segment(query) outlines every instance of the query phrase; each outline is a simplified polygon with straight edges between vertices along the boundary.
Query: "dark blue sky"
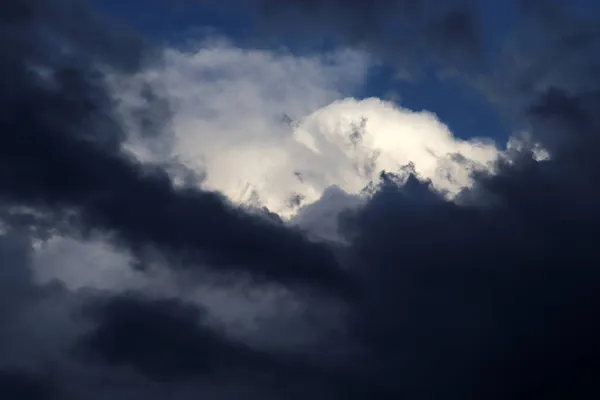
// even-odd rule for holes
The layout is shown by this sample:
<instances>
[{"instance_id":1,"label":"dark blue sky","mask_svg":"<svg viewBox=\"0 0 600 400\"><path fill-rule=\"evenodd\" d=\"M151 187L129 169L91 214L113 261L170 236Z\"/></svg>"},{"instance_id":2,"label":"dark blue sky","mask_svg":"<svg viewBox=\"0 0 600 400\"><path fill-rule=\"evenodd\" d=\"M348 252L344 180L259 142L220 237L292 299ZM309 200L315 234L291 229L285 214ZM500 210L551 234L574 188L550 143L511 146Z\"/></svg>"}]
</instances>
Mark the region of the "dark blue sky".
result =
<instances>
[{"instance_id":1,"label":"dark blue sky","mask_svg":"<svg viewBox=\"0 0 600 400\"><path fill-rule=\"evenodd\" d=\"M427 110L435 112L443 122L447 124L456 136L466 138L477 136L491 137L497 140L499 145L503 145L508 137L516 128L510 126L483 94L465 82L476 76L465 76L461 79L443 78L433 70L424 71L418 79L410 81L396 79L397 71L395 67L385 63L371 71L358 97L368 97L373 96L389 98L390 94L397 96L401 105L414 110ZM234 9L219 5L219 1L209 2L186 0L171 2L163 0L146 0L143 7L135 0L94 0L101 8L129 25L133 25L155 40L177 46L184 46L187 40L216 34L230 38L238 45L252 47L258 44L252 40L253 33L257 28L257 17L252 8L239 7ZM481 37L486 64L485 68L489 68L503 48L509 35L520 21L519 0L479 0L477 10L481 24ZM314 46L305 46L306 38L297 35L286 37L273 45L284 46L296 53L315 51ZM600 2L596 0L571 0L567 6L577 13L600 13ZM268 46L263 40L257 45Z\"/></svg>"}]
</instances>

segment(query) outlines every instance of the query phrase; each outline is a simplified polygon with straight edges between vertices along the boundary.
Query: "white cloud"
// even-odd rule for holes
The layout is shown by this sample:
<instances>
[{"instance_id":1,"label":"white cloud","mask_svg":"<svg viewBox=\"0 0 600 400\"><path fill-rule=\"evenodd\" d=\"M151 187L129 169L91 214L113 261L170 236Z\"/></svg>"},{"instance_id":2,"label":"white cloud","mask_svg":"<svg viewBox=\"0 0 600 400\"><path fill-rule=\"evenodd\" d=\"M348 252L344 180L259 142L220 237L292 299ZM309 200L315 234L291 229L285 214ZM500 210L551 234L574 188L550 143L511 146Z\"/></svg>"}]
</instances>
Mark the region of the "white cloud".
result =
<instances>
[{"instance_id":1,"label":"white cloud","mask_svg":"<svg viewBox=\"0 0 600 400\"><path fill-rule=\"evenodd\" d=\"M358 193L370 181L376 179L380 171L396 172L403 165L414 163L416 171L421 177L431 179L435 188L455 193L470 183L468 165L451 156L458 154L468 161L485 166L497 157L498 151L494 145L477 139L466 141L455 138L445 125L432 113L424 111L416 112L398 107L392 103L373 98L358 100L349 98L335 102L316 111L301 121L296 132L296 138L309 149L311 153L306 172L307 176L320 175L324 181L321 192L330 185L336 185L349 193Z\"/></svg>"},{"instance_id":2,"label":"white cloud","mask_svg":"<svg viewBox=\"0 0 600 400\"><path fill-rule=\"evenodd\" d=\"M413 162L418 173L425 178L430 178L438 189L454 193L469 183L469 165L451 157L454 152L473 164L487 164L499 154L494 145L476 140L464 141L455 138L444 124L429 112L415 112L375 98L360 100L349 97L363 84L370 62L365 53L344 50L317 57L295 56L287 53L239 49L223 44L210 43L190 53L171 49L166 52L167 63L161 68L146 72L139 79L160 84L174 104L173 146L162 146L169 151L162 154L138 139L130 147L141 157L150 159L175 157L202 178L204 188L222 192L236 203L257 203L285 217L292 217L298 208L289 206L294 199L305 205L318 200L329 187L334 185L351 194L356 194L383 170L393 171L403 164ZM360 137L350 138L361 127Z\"/></svg>"}]
</instances>

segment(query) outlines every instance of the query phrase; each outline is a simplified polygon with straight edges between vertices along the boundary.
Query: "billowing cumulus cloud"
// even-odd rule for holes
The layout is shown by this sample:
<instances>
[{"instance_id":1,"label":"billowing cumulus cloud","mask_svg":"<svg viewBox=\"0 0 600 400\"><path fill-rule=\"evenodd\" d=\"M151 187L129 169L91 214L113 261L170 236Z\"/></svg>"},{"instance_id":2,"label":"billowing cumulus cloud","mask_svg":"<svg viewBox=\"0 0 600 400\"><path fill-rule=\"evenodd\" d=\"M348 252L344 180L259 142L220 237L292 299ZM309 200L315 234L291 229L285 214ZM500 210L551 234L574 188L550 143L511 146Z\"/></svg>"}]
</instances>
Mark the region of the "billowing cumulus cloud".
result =
<instances>
[{"instance_id":1,"label":"billowing cumulus cloud","mask_svg":"<svg viewBox=\"0 0 600 400\"><path fill-rule=\"evenodd\" d=\"M454 138L448 128L431 113L411 111L377 99L358 100L344 97L357 89L364 78L370 61L363 52L343 51L319 57L300 57L263 51L245 51L225 45L208 42L196 52L187 53L171 50L165 55L169 61L163 67L140 74L138 86L156 81L177 106L172 125L172 146L153 146L151 141L134 139L127 147L143 160L168 160L174 157L182 161L199 185L225 194L233 202L264 207L285 217L293 216L299 207L313 203L321 197L326 189L334 185L351 194L358 194L384 170L393 171L409 163L415 163L416 172L424 179L431 179L437 189L453 195L470 183L469 167L489 168L499 153L493 143L476 139L465 141ZM131 107L130 92L119 85L115 89L124 102L125 110Z\"/></svg>"},{"instance_id":2,"label":"billowing cumulus cloud","mask_svg":"<svg viewBox=\"0 0 600 400\"><path fill-rule=\"evenodd\" d=\"M530 28L539 33L543 46L518 48L529 67L499 72L481 83L490 92L500 80L506 83L494 98L528 133L501 151L486 139L458 140L433 113L408 110L377 99L353 99L375 48L347 49L316 57L207 44L194 52L159 49L107 22L93 9L76 0L45 1L6 1L0 5L1 81L6 89L0 96L0 397L10 399L218 398L295 399L491 399L572 398L598 394L600 275L596 234L600 223L597 150L600 83L593 74L600 35L560 13ZM313 16L334 10L337 2L301 2ZM264 213L248 208L239 182L248 183ZM353 1L350 16L372 11ZM387 43L376 29L368 44ZM396 4L374 1L383 10ZM73 8L81 12L78 20L70 18Z\"/></svg>"}]
</instances>

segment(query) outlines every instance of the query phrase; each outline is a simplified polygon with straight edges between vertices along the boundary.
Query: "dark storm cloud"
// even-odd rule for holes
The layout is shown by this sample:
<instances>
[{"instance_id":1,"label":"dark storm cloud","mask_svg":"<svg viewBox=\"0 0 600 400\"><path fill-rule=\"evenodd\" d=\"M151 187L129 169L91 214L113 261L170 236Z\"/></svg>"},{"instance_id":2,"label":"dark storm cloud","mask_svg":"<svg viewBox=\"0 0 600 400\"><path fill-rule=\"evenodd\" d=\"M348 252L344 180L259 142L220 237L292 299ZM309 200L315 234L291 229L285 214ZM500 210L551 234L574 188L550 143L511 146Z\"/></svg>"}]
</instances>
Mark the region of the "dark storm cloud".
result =
<instances>
[{"instance_id":1,"label":"dark storm cloud","mask_svg":"<svg viewBox=\"0 0 600 400\"><path fill-rule=\"evenodd\" d=\"M15 204L39 207L43 211L57 212L72 211L73 224L85 232L99 230L111 233L117 242L134 250L155 246L184 262L210 262L225 268L248 269L254 276L282 280L300 280L334 286L340 278L332 254L323 246L310 243L300 233L284 229L281 225L234 209L220 195L189 188L176 189L165 171L144 167L121 152L119 147L126 136L118 122L114 100L108 92L98 63L111 69L141 65L147 53L141 44L135 46L105 25L93 24L97 20L84 13L81 18L87 25L70 22L71 4L83 13L85 9L80 1L24 2L25 12L4 13L3 37L2 80L7 88L0 97L1 127L3 133L0 137L0 197ZM14 8L14 1L4 2L2 8Z\"/></svg>"},{"instance_id":2,"label":"dark storm cloud","mask_svg":"<svg viewBox=\"0 0 600 400\"><path fill-rule=\"evenodd\" d=\"M396 394L409 394L408 398L530 398L563 391L562 396L574 395L578 378L587 379L586 385L594 384L588 375L598 370L591 363L598 355L598 324L595 319L600 303L596 290L600 281L599 258L595 249L599 218L589 202L584 210L577 196L583 196L597 203L598 195L581 186L577 192L562 193L576 188L562 186L556 166L522 162L518 171L508 170L496 177L479 181L496 198L496 205L486 208L456 206L440 199L424 198L427 188L415 181L408 187L388 187L379 193L354 223L360 228L353 242L357 266L370 265L363 279L368 294L366 302L354 321L354 329L372 359L368 372L374 381Z\"/></svg>"},{"instance_id":3,"label":"dark storm cloud","mask_svg":"<svg viewBox=\"0 0 600 400\"><path fill-rule=\"evenodd\" d=\"M134 293L130 293L108 298L102 298L87 305L84 309L84 315L94 321L93 329L82 336L76 346L79 356L110 366L128 366L151 381L172 384L198 381L217 384L250 385L261 389L263 394L280 398L304 398L307 393L318 398L329 398L322 394L332 391L332 383L341 380L335 375L331 376L318 365L311 365L298 358L270 353L253 349L247 345L227 337L224 333L208 325L205 312L197 306L177 299L149 299ZM353 386L349 381L343 383Z\"/></svg>"},{"instance_id":4,"label":"dark storm cloud","mask_svg":"<svg viewBox=\"0 0 600 400\"><path fill-rule=\"evenodd\" d=\"M131 294L102 300L87 306L86 314L96 322L97 327L82 339L82 348L91 354L99 356L107 363L117 365L130 365L151 378L163 381L185 380L191 377L218 373L225 370L230 374L235 368L247 374L256 372L263 365L268 366L268 359L242 344L236 345L225 338L223 334L206 326L204 312L194 305L186 304L178 299L167 299L151 300Z\"/></svg>"},{"instance_id":5,"label":"dark storm cloud","mask_svg":"<svg viewBox=\"0 0 600 400\"><path fill-rule=\"evenodd\" d=\"M6 372L0 371L0 396L4 399L35 400L48 400L59 399L57 391L53 384L45 379L45 377L20 371L8 371Z\"/></svg>"},{"instance_id":6,"label":"dark storm cloud","mask_svg":"<svg viewBox=\"0 0 600 400\"><path fill-rule=\"evenodd\" d=\"M266 0L231 0L226 4L256 7L261 18L257 24L257 31L275 40L280 35L289 33L292 41L321 43L325 40L332 39L353 46L361 47L386 61L394 63L401 67L418 67L411 64L417 60L430 60L456 63L460 65L472 65L481 58L481 44L475 2L470 0L455 0L442 2L430 0L377 0L373 1L359 0L296 0L288 1Z\"/></svg>"},{"instance_id":7,"label":"dark storm cloud","mask_svg":"<svg viewBox=\"0 0 600 400\"><path fill-rule=\"evenodd\" d=\"M351 245L335 249L345 270L355 278L362 294L347 305L348 316L343 327L344 362L331 362L326 339L309 354L258 351L206 324L204 310L178 299L150 299L140 294L72 293L62 288L35 286L30 268L31 242L27 236L0 236L0 350L0 397L45 398L56 391L68 399L149 398L190 399L194 398L435 399L512 399L597 397L600 353L600 276L598 242L600 235L600 162L596 153L600 135L600 81L595 71L600 34L588 24L553 18L548 24L535 25L539 40L534 51L523 51L526 67L516 64L498 76L507 89L498 99L511 105L527 125L532 141L550 150L551 160L536 162L528 148L513 151L509 161L499 163L496 175L476 175L474 187L460 195L460 205L448 201L412 176L405 184L392 173L386 173L372 200L360 211L343 216L342 231ZM5 1L0 7L5 51L0 63L5 91L0 97L0 196L9 208L25 204L47 216L74 209L76 216L63 222L85 231L98 229L113 234L116 241L131 248L155 247L177 257L236 264L247 273L288 282L317 283L332 286L353 278L340 276L328 246L311 244L278 222L247 215L230 207L217 194L174 188L165 173L137 164L118 151L124 135L114 117L114 103L104 88L96 61L128 72L140 60L136 57L122 64L119 58L142 53L119 50L121 43L100 46L84 41L84 37L112 38L102 25L85 23L74 40L70 24L60 24L67 1L29 2ZM340 2L294 2L306 8L294 10L327 17ZM349 2L349 20L374 12L363 3ZM45 80L25 66L32 65L56 71L53 80ZM441 30L463 35L450 13L450 20L440 20ZM28 225L38 218L12 213L11 225ZM73 44L67 55L57 51L54 37ZM398 2L380 2L381 11L396 10ZM285 335L280 332L258 330L258 335ZM57 221L46 217L45 228Z\"/></svg>"},{"instance_id":8,"label":"dark storm cloud","mask_svg":"<svg viewBox=\"0 0 600 400\"><path fill-rule=\"evenodd\" d=\"M597 60L598 32L567 18L552 21L552 30L561 29L562 58L549 30L543 49L557 61L549 66L543 53L538 60L530 58L529 71L538 71L525 86L519 84L513 101L526 103L518 111L530 130L532 141L548 149L552 159L537 163L528 149L514 154L512 162L500 163L496 176L478 176L473 189L462 194L468 206L449 203L429 191L428 185L413 179L400 186L391 177L362 212L346 221L357 270L364 267L365 303L352 325L372 364L364 374L391 393L412 398L469 398L526 399L546 397L564 398L599 392L594 378L600 371L600 325L596 317L600 311L600 297L596 291L600 281L600 258L597 249L600 226L600 189L598 185L600 163L596 155L600 136L599 78L580 71L591 71ZM508 86L524 80L506 80ZM577 53L577 62L566 56Z\"/></svg>"}]
</instances>

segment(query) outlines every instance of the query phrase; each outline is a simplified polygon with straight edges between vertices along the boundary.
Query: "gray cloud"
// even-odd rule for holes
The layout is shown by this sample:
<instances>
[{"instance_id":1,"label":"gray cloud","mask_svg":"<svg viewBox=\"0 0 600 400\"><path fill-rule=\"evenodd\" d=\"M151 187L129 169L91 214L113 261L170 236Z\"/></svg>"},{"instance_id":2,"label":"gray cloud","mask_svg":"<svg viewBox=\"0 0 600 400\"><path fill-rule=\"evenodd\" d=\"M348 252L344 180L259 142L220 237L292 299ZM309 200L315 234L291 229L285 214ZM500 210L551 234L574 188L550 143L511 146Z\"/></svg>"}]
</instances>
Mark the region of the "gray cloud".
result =
<instances>
[{"instance_id":1,"label":"gray cloud","mask_svg":"<svg viewBox=\"0 0 600 400\"><path fill-rule=\"evenodd\" d=\"M259 16L256 32L277 43L277 36L289 34L290 40L305 43L310 41L317 44L333 40L352 46L357 46L365 49L387 62L392 62L402 69L409 68L424 67L423 61L450 63L464 66L472 66L481 61L481 43L475 2L468 0L455 0L441 3L427 0L382 0L370 1L354 0L350 1L332 0L298 0L282 2L270 0L255 0L245 1L231 0L231 6L243 7L254 9Z\"/></svg>"}]
</instances>

